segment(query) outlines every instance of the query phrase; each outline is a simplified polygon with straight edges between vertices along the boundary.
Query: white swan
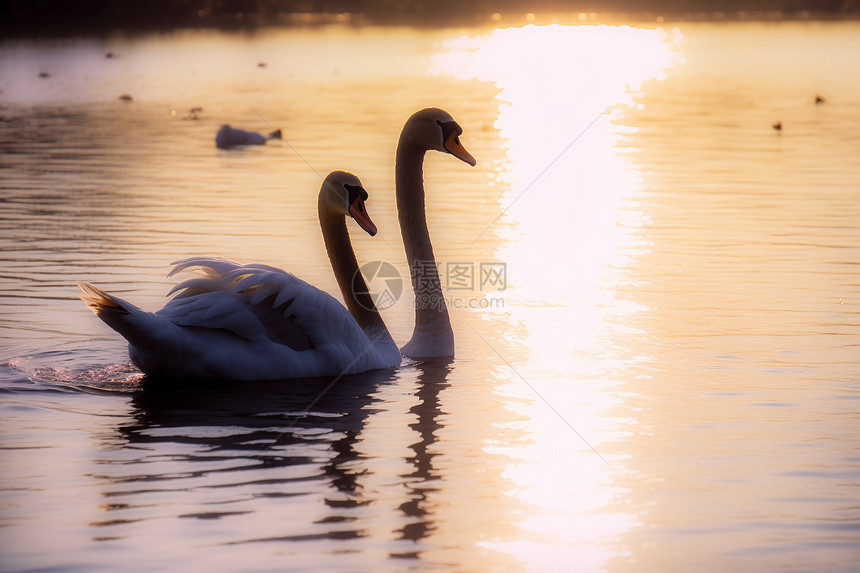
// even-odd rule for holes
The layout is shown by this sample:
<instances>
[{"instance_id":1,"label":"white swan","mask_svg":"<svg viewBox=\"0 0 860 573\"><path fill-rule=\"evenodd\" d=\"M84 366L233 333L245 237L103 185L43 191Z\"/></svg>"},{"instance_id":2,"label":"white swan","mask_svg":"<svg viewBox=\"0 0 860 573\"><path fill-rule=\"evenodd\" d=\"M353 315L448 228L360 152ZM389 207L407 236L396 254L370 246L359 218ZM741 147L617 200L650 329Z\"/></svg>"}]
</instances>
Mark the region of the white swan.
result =
<instances>
[{"instance_id":1,"label":"white swan","mask_svg":"<svg viewBox=\"0 0 860 573\"><path fill-rule=\"evenodd\" d=\"M224 124L217 133L215 140L217 148L226 149L236 146L245 145L265 145L269 139L281 139L281 130L279 129L266 136L259 133L246 131ZM196 119L195 115L192 119Z\"/></svg>"},{"instance_id":2,"label":"white swan","mask_svg":"<svg viewBox=\"0 0 860 573\"><path fill-rule=\"evenodd\" d=\"M459 138L463 130L446 111L436 108L426 108L415 113L406 122L401 133L396 153L395 174L397 208L401 231L410 271L415 299L415 323L412 339L400 350L404 356L416 358L454 357L454 338L428 230L425 211L425 194L423 180L423 162L426 151L431 149L449 153L473 166L477 162L461 144Z\"/></svg>"},{"instance_id":3,"label":"white swan","mask_svg":"<svg viewBox=\"0 0 860 573\"><path fill-rule=\"evenodd\" d=\"M373 302L358 267L344 218L349 215L372 236L377 230L364 208L367 194L355 174L335 170L323 181L318 200L319 219L331 263L349 311L330 295L280 269L258 264L242 265L221 258L192 258L177 262L168 277L190 268L202 271L203 277L187 280L170 291L177 294L157 313L146 312L89 284L79 283L82 299L98 317L128 340L131 361L145 373L175 377L256 380L340 375L400 365L401 356Z\"/></svg>"}]
</instances>

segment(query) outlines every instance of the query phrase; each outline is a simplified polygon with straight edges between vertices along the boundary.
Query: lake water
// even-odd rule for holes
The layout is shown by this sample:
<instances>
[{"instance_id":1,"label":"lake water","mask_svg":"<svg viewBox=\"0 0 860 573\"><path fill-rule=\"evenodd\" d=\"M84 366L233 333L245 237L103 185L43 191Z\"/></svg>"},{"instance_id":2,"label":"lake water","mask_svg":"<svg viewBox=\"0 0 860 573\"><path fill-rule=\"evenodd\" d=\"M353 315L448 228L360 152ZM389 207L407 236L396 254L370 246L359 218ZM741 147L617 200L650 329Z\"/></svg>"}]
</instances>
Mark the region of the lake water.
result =
<instances>
[{"instance_id":1,"label":"lake water","mask_svg":"<svg viewBox=\"0 0 860 573\"><path fill-rule=\"evenodd\" d=\"M0 46L0 567L3 571L220 570L269 571L855 571L860 569L860 36L860 23L693 23L641 27L547 26L501 29L313 28L238 34L191 32L99 39L4 41ZM174 283L164 277L171 261L197 254L278 265L330 292L337 293L315 217L320 176L335 168L355 171L371 195L367 205L381 233L373 239L350 227L360 262L389 261L408 277L393 200L393 158L399 130L411 112L428 105L446 108L464 128L463 143L478 160L477 168L433 152L426 160L429 222L454 324L457 352L454 361L405 362L400 368L341 379L233 384L152 384L129 364L125 344L77 299L76 280L85 280L154 311ZM222 123L261 132L282 128L285 140L235 151L216 150L214 135ZM404 343L412 332L410 289L383 314L397 342Z\"/></svg>"}]
</instances>

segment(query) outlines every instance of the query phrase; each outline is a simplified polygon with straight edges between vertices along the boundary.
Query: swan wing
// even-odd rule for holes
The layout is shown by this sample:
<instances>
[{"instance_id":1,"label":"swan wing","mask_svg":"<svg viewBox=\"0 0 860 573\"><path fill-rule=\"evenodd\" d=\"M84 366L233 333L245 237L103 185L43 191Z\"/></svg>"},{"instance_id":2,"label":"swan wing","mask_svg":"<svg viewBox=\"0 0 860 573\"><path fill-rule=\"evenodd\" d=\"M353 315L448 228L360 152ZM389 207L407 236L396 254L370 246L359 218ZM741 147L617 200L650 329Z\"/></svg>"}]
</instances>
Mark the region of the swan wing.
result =
<instances>
[{"instance_id":1,"label":"swan wing","mask_svg":"<svg viewBox=\"0 0 860 573\"><path fill-rule=\"evenodd\" d=\"M381 336L370 339L343 305L331 296L285 271L264 265L241 265L225 259L195 258L176 263L171 275L187 270L197 271L195 276L179 284L172 292L173 296L163 308L155 313L146 312L91 285L81 284L82 298L99 317L128 340L130 358L143 372L181 377L218 378L241 380L333 376L395 366L400 363L400 356L389 337L387 341L394 350L391 356L379 347Z\"/></svg>"},{"instance_id":2,"label":"swan wing","mask_svg":"<svg viewBox=\"0 0 860 573\"><path fill-rule=\"evenodd\" d=\"M170 276L185 270L195 270L202 275L182 282L171 291L175 296L156 315L182 326L225 330L250 341L265 341L286 346L297 351L315 349L338 344L350 347L365 346L367 338L341 303L328 294L283 270L260 264L241 265L225 259L199 257L177 262Z\"/></svg>"}]
</instances>

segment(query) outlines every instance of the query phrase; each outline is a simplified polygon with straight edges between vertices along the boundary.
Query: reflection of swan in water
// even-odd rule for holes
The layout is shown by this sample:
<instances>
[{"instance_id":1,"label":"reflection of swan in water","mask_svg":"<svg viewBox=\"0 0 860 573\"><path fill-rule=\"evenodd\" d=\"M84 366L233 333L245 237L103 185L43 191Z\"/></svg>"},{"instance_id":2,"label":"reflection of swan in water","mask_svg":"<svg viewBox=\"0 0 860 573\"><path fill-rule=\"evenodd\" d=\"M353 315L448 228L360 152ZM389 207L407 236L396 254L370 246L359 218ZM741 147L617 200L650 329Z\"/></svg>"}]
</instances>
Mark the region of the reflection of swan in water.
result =
<instances>
[{"instance_id":1,"label":"reflection of swan in water","mask_svg":"<svg viewBox=\"0 0 860 573\"><path fill-rule=\"evenodd\" d=\"M281 138L281 130L279 129L266 136L259 133L242 130L225 124L219 130L216 135L215 141L218 148L225 149L237 146L248 145L265 145L268 140Z\"/></svg>"},{"instance_id":2,"label":"reflection of swan in water","mask_svg":"<svg viewBox=\"0 0 860 573\"><path fill-rule=\"evenodd\" d=\"M399 530L400 538L414 541L418 541L428 536L434 529L432 518L432 500L427 498L442 486L437 481L442 477L433 464L433 457L438 454L431 453L431 448L438 438L436 434L443 426L440 421L442 411L439 396L442 390L448 386L447 378L451 368L452 361L449 357L421 362L416 365L419 372L417 380L417 394L418 402L410 409L410 413L416 416L417 420L408 426L419 434L419 440L409 446L415 454L406 459L414 469L412 473L400 476L406 479L409 486L409 499L400 505L399 509L404 515L418 521L412 521Z\"/></svg>"},{"instance_id":3,"label":"reflection of swan in water","mask_svg":"<svg viewBox=\"0 0 860 573\"><path fill-rule=\"evenodd\" d=\"M278 498L324 493L333 515L337 508L355 506L360 492L359 478L364 474L355 447L368 415L374 411L375 393L378 388L395 381L394 371L377 370L343 377L302 379L301 384L284 384L279 381L232 382L202 381L178 386L174 380L146 377L141 390L132 395L133 419L118 428L128 451L141 450L140 458L129 461L136 466L134 481L157 483L160 491L168 492L200 486L199 480L190 486L188 477L214 483L219 493L210 513L195 513L189 517L220 518L222 505L243 514L252 499L270 498L274 504ZM136 496L146 501L152 492L134 489L121 509L134 504ZM258 537L229 542L261 541L263 536L277 532L263 530L249 535ZM339 538L344 528L332 519L331 537ZM171 452L169 461L158 460L161 450ZM339 506L345 496L331 496L332 491L343 494L353 502ZM119 472L118 485L128 481L124 473ZM183 468L181 474L172 472L177 463Z\"/></svg>"},{"instance_id":4,"label":"reflection of swan in water","mask_svg":"<svg viewBox=\"0 0 860 573\"><path fill-rule=\"evenodd\" d=\"M240 265L223 259L195 258L179 262L170 274L193 268L202 270L203 277L188 280L173 289L180 292L154 315L85 283L80 283L82 298L96 315L129 341L129 353L133 363L146 373L177 377L253 380L331 376L397 366L402 358L366 288L350 242L344 216L351 215L371 236L377 232L364 207L367 194L354 174L334 171L323 181L318 200L319 219L331 263L349 311L333 297L286 272L266 265Z\"/></svg>"},{"instance_id":5,"label":"reflection of swan in water","mask_svg":"<svg viewBox=\"0 0 860 573\"><path fill-rule=\"evenodd\" d=\"M286 521L249 533L244 529L229 529L230 539L211 539L212 543L243 543L274 540L304 542L315 539L347 540L361 535L367 527L361 519L377 520L388 505L375 497L376 489L364 487L374 467L366 460L394 445L390 439L405 439L413 453L405 460L414 470L405 475L383 477L408 482L406 498L392 515L383 515L383 522L393 522L398 539L418 544L434 531L432 493L439 487L442 474L433 463L433 445L442 426L439 394L447 386L450 361L425 361L399 372L375 371L334 379L304 379L300 385L273 382L202 382L193 386L177 387L174 381L146 378L142 389L131 396L132 418L118 427L125 442L123 467L106 466L108 489L104 495L115 502L101 506L111 517L95 525L122 524L130 517L141 518L141 509L154 498L163 501L151 515L163 520L165 512L178 511L186 518L215 519L259 511L258 499L286 517ZM387 407L376 394L378 389L400 383L417 387L416 402L409 411L415 417L409 433L371 434L390 441L376 445L363 432L369 416ZM162 503L168 494L194 500L174 505ZM403 551L393 556L418 558L419 546L415 552ZM392 408L399 411L399 401Z\"/></svg>"}]
</instances>

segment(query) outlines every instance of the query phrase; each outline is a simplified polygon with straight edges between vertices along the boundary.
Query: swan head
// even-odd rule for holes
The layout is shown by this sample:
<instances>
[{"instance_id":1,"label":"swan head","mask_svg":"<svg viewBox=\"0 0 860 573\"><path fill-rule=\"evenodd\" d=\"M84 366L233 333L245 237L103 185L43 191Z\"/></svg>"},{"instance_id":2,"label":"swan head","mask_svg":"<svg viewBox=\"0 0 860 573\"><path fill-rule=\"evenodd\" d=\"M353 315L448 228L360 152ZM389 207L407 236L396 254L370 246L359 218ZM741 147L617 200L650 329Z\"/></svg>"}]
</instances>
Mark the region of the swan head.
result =
<instances>
[{"instance_id":1,"label":"swan head","mask_svg":"<svg viewBox=\"0 0 860 573\"><path fill-rule=\"evenodd\" d=\"M460 135L464 132L457 122L445 111L438 108L425 108L412 115L405 124L402 137L405 137L413 143L427 149L431 149L452 155L472 166L476 166L476 160L463 146L460 141Z\"/></svg>"},{"instance_id":2,"label":"swan head","mask_svg":"<svg viewBox=\"0 0 860 573\"><path fill-rule=\"evenodd\" d=\"M368 195L361 182L355 174L345 171L334 171L325 178L321 188L320 195L323 202L331 212L344 216L351 216L360 227L372 236L376 235L377 228L370 218L365 205Z\"/></svg>"}]
</instances>

